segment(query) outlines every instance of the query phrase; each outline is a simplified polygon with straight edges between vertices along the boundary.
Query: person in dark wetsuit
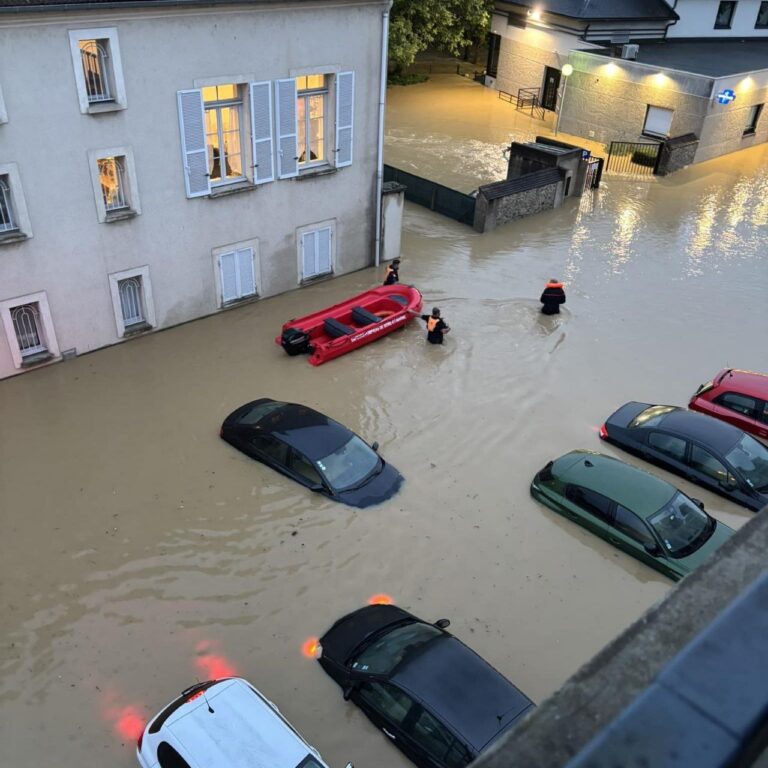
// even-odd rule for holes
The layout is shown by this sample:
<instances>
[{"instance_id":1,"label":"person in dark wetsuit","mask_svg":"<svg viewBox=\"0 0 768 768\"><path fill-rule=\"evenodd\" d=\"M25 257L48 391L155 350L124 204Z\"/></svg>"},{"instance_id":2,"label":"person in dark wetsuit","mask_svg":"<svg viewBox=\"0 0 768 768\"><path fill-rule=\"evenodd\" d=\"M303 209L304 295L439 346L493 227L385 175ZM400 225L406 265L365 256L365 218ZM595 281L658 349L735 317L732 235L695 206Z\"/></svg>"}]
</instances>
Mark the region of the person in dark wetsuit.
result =
<instances>
[{"instance_id":1,"label":"person in dark wetsuit","mask_svg":"<svg viewBox=\"0 0 768 768\"><path fill-rule=\"evenodd\" d=\"M383 285L393 285L399 282L399 268L400 260L396 258L387 267L385 279Z\"/></svg>"},{"instance_id":2,"label":"person in dark wetsuit","mask_svg":"<svg viewBox=\"0 0 768 768\"><path fill-rule=\"evenodd\" d=\"M566 296L563 288L563 284L553 277L545 287L540 299L542 306L541 312L547 315L558 314L560 311L560 305L566 303Z\"/></svg>"},{"instance_id":3,"label":"person in dark wetsuit","mask_svg":"<svg viewBox=\"0 0 768 768\"><path fill-rule=\"evenodd\" d=\"M431 315L421 315L421 319L425 320L427 324L427 342L434 344L442 344L444 335L450 331L450 327L445 323L441 317L440 309L435 306L432 311Z\"/></svg>"}]
</instances>

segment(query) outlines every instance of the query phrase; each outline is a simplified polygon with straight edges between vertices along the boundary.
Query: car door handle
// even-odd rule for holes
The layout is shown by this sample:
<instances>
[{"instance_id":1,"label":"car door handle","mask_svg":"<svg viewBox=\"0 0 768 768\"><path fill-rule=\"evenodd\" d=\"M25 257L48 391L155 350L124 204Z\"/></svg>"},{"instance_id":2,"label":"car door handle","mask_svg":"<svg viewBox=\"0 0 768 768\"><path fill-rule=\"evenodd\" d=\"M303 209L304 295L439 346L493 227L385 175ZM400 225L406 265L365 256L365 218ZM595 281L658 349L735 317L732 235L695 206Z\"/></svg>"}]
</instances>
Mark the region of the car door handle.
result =
<instances>
[{"instance_id":1,"label":"car door handle","mask_svg":"<svg viewBox=\"0 0 768 768\"><path fill-rule=\"evenodd\" d=\"M395 735L389 732L386 728L382 728L383 733L389 738L392 740L396 739Z\"/></svg>"}]
</instances>

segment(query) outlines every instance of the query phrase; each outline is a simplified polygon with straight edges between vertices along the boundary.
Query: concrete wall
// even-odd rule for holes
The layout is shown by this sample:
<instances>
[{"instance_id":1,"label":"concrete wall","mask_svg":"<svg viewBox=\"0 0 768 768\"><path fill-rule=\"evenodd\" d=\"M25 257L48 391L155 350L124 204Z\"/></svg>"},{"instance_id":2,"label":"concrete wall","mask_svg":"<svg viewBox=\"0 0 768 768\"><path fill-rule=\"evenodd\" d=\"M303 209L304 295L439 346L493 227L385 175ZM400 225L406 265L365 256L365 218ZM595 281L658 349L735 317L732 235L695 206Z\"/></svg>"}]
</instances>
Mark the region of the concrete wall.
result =
<instances>
[{"instance_id":1,"label":"concrete wall","mask_svg":"<svg viewBox=\"0 0 768 768\"><path fill-rule=\"evenodd\" d=\"M503 197L489 200L480 192L477 198L475 208L474 229L481 233L488 232L503 224L546 210L554 208L562 203L563 195L563 181L519 192ZM506 182L497 182L501 184Z\"/></svg>"},{"instance_id":2,"label":"concrete wall","mask_svg":"<svg viewBox=\"0 0 768 768\"><path fill-rule=\"evenodd\" d=\"M720 0L678 0L674 10L680 15L680 20L668 28L667 37L672 38L688 38L711 37L720 39L750 37L763 37L768 36L768 30L754 28L761 0L739 0L732 21L732 28L723 30L713 29Z\"/></svg>"},{"instance_id":3,"label":"concrete wall","mask_svg":"<svg viewBox=\"0 0 768 768\"><path fill-rule=\"evenodd\" d=\"M375 170L382 15L386 3L358 2L286 6L255 5L186 10L176 8L0 15L0 69L7 122L0 126L0 162L17 164L34 236L22 242L0 245L0 301L44 291L60 349L76 348L81 353L119 341L108 274L147 265L158 329L217 311L221 303L214 250L246 241L257 245L256 271L259 295L267 297L299 286L298 228L325 221L335 228L334 273L343 273L371 264L374 235ZM326 174L268 183L237 195L186 199L175 92L211 83L206 81L270 81L310 72L329 73L355 71L354 146L352 165ZM102 114L81 114L67 30L115 26L119 39L128 108ZM99 222L88 152L125 145L133 151L142 214L113 224ZM8 339L0 326L0 378L17 373ZM244 104L247 173L252 174L248 98ZM329 132L334 122L333 112L326 118Z\"/></svg>"}]
</instances>

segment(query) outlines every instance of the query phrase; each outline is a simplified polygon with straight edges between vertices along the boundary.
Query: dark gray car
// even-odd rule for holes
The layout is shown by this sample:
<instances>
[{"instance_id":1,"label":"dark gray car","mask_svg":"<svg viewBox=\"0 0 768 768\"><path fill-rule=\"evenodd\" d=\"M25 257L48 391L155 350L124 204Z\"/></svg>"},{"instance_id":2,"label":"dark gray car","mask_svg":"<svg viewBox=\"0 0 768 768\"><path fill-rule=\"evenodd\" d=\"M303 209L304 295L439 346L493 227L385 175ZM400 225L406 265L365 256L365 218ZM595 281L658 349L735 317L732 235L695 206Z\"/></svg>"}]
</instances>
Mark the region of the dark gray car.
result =
<instances>
[{"instance_id":1,"label":"dark gray car","mask_svg":"<svg viewBox=\"0 0 768 768\"><path fill-rule=\"evenodd\" d=\"M628 402L612 414L600 429L600 437L755 511L759 511L768 504L768 448L741 430L724 422L674 406Z\"/></svg>"}]
</instances>

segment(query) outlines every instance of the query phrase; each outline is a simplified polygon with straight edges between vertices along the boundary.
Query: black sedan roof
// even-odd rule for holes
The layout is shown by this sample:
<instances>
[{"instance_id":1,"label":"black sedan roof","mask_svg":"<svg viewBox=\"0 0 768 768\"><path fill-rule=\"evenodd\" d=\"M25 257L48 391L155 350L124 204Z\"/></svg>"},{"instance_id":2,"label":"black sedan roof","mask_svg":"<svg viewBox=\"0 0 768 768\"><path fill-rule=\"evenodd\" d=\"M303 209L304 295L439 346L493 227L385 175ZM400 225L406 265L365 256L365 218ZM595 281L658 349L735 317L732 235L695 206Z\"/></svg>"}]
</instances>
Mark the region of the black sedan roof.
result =
<instances>
[{"instance_id":1,"label":"black sedan roof","mask_svg":"<svg viewBox=\"0 0 768 768\"><path fill-rule=\"evenodd\" d=\"M505 730L524 712L532 706L532 702L508 680L480 657L453 636L446 634L428 643L403 661L394 671L391 680L415 695L468 742L475 750L480 751L501 732Z\"/></svg>"},{"instance_id":2,"label":"black sedan roof","mask_svg":"<svg viewBox=\"0 0 768 768\"><path fill-rule=\"evenodd\" d=\"M236 429L240 420L256 407L275 402L278 407L267 410L262 418L242 426L246 429L257 429L260 433L273 435L313 461L319 460L340 448L354 436L353 432L332 419L306 406L292 403L279 403L269 398L262 398L240 407L227 418L227 422L233 421Z\"/></svg>"},{"instance_id":3,"label":"black sedan roof","mask_svg":"<svg viewBox=\"0 0 768 768\"><path fill-rule=\"evenodd\" d=\"M731 449L739 440L743 433L738 428L712 417L679 408L677 408L663 417L660 422L661 428L702 442L723 453Z\"/></svg>"}]
</instances>

